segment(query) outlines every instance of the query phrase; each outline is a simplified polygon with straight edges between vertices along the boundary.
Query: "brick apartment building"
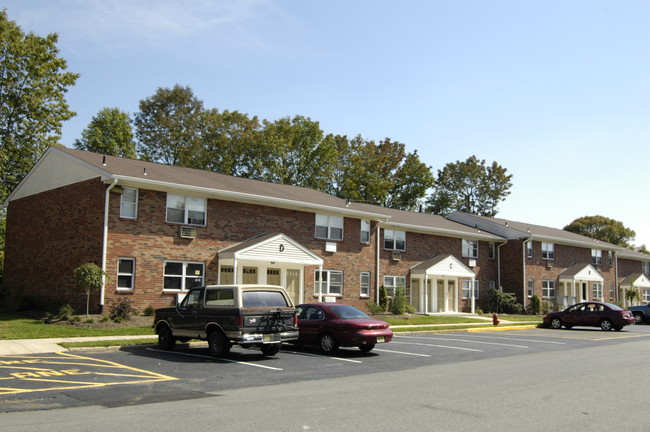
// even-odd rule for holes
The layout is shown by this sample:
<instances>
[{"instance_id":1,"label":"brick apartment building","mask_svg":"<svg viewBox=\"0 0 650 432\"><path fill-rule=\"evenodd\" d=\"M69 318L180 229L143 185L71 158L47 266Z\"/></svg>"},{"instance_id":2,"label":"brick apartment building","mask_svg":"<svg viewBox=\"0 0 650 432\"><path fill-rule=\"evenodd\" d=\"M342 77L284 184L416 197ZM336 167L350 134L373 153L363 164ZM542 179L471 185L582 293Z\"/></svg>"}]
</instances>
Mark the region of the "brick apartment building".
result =
<instances>
[{"instance_id":1,"label":"brick apartment building","mask_svg":"<svg viewBox=\"0 0 650 432\"><path fill-rule=\"evenodd\" d=\"M650 257L560 230L462 214L445 217L354 203L307 188L268 183L186 168L169 166L52 146L2 205L8 209L4 282L14 302L26 298L42 304L70 303L81 310L86 296L77 289L71 274L74 268L91 261L98 265L108 274L102 289L91 298L96 312L127 295L137 309L166 306L176 301L191 285L224 283L269 283L285 286L296 303L320 299L348 303L363 308L368 300L377 300L380 285L389 291L405 286L411 303L419 313L471 312L486 301L488 288L500 286L516 294L522 303L533 293L562 305L583 299L622 300L626 289L641 289L650 302L649 264Z\"/></svg>"}]
</instances>

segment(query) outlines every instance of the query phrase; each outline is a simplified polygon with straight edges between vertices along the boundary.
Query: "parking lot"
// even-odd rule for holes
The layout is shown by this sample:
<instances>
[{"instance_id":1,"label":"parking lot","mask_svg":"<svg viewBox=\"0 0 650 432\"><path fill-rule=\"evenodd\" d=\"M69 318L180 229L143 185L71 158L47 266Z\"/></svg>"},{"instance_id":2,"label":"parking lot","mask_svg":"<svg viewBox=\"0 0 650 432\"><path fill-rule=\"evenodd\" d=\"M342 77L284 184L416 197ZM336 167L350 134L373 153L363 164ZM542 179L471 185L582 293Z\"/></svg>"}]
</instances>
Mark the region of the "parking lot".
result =
<instances>
[{"instance_id":1,"label":"parking lot","mask_svg":"<svg viewBox=\"0 0 650 432\"><path fill-rule=\"evenodd\" d=\"M324 356L315 348L301 347L285 344L276 357L264 357L259 350L235 347L226 359L216 359L209 356L207 348L201 344L179 344L174 351L160 351L154 346L126 348L116 351L85 351L0 357L0 412L52 409L89 405L99 405L111 407L208 397L225 390L411 369L429 365L457 364L462 368L464 362L567 350L576 350L596 346L610 346L617 350L625 349L626 342L650 338L650 326L629 326L620 332L606 332L590 328L575 328L571 330L531 329L433 334L397 334L392 342L378 345L371 353L363 353L357 349L342 349L334 356Z\"/></svg>"}]
</instances>

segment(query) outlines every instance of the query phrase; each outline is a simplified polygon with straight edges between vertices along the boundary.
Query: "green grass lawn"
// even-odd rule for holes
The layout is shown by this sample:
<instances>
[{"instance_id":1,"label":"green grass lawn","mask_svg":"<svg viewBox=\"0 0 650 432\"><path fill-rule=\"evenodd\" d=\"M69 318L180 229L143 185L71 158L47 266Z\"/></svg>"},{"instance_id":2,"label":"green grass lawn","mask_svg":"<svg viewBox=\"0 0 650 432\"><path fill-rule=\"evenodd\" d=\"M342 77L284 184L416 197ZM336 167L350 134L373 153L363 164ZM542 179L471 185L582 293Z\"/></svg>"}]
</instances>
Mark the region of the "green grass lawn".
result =
<instances>
[{"instance_id":1,"label":"green grass lawn","mask_svg":"<svg viewBox=\"0 0 650 432\"><path fill-rule=\"evenodd\" d=\"M127 327L102 329L98 328L83 328L70 325L65 325L47 324L42 321L25 317L19 314L11 314L3 313L0 317L0 339L26 339L51 338L93 336L112 336L135 335L154 335L153 329L149 326Z\"/></svg>"}]
</instances>

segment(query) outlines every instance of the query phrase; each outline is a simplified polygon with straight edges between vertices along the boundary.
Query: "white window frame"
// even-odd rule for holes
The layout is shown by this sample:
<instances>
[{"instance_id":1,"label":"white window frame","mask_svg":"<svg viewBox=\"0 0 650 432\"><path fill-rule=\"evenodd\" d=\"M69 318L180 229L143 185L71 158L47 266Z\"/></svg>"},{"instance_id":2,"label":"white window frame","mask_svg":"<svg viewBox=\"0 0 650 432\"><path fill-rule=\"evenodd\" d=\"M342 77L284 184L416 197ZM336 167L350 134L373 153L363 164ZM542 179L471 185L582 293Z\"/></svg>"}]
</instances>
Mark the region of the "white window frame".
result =
<instances>
[{"instance_id":1,"label":"white window frame","mask_svg":"<svg viewBox=\"0 0 650 432\"><path fill-rule=\"evenodd\" d=\"M615 291L615 287L614 283L610 283L609 292L610 300L613 300L614 298Z\"/></svg>"},{"instance_id":2,"label":"white window frame","mask_svg":"<svg viewBox=\"0 0 650 432\"><path fill-rule=\"evenodd\" d=\"M479 257L479 244L478 240L462 239L462 257L475 259Z\"/></svg>"},{"instance_id":3,"label":"white window frame","mask_svg":"<svg viewBox=\"0 0 650 432\"><path fill-rule=\"evenodd\" d=\"M471 299L470 285L472 281L472 280L468 279L464 279L463 281L462 279L462 299ZM478 280L474 280L474 299L478 299L479 297L479 282Z\"/></svg>"},{"instance_id":4,"label":"white window frame","mask_svg":"<svg viewBox=\"0 0 650 432\"><path fill-rule=\"evenodd\" d=\"M402 276L398 276L384 275L384 287L386 291L388 297L393 297L395 293L395 289L398 287L406 289L406 277Z\"/></svg>"},{"instance_id":5,"label":"white window frame","mask_svg":"<svg viewBox=\"0 0 650 432\"><path fill-rule=\"evenodd\" d=\"M496 257L496 244L493 242L489 242L488 245L489 255L489 259L495 259Z\"/></svg>"},{"instance_id":6,"label":"white window frame","mask_svg":"<svg viewBox=\"0 0 650 432\"><path fill-rule=\"evenodd\" d=\"M192 287L205 285L205 264L202 262L185 261L171 260L165 260L163 264L163 291L174 292L185 292L192 288L187 286L188 279L202 279L199 283L191 285ZM182 270L181 274L170 273L166 273L168 263L169 264L182 264ZM180 279L180 288L165 288L166 282L169 278ZM188 266L201 266L201 273L200 277L188 274Z\"/></svg>"},{"instance_id":7,"label":"white window frame","mask_svg":"<svg viewBox=\"0 0 650 432\"><path fill-rule=\"evenodd\" d=\"M344 238L344 218L340 216L333 216L321 214L315 214L315 238L336 241L342 241Z\"/></svg>"},{"instance_id":8,"label":"white window frame","mask_svg":"<svg viewBox=\"0 0 650 432\"><path fill-rule=\"evenodd\" d=\"M542 283L542 297L545 298L555 298L556 296L556 284L554 280L543 280Z\"/></svg>"},{"instance_id":9,"label":"white window frame","mask_svg":"<svg viewBox=\"0 0 650 432\"><path fill-rule=\"evenodd\" d=\"M363 297L370 297L371 274L370 272L361 272L360 275L360 296Z\"/></svg>"},{"instance_id":10,"label":"white window frame","mask_svg":"<svg viewBox=\"0 0 650 432\"><path fill-rule=\"evenodd\" d=\"M545 260L554 260L555 255L554 248L554 243L549 243L543 242L541 243L542 247L542 259Z\"/></svg>"},{"instance_id":11,"label":"white window frame","mask_svg":"<svg viewBox=\"0 0 650 432\"><path fill-rule=\"evenodd\" d=\"M534 279L530 278L532 279L527 279L527 292L528 298L532 298L534 294Z\"/></svg>"},{"instance_id":12,"label":"white window frame","mask_svg":"<svg viewBox=\"0 0 650 432\"><path fill-rule=\"evenodd\" d=\"M315 295L319 294L323 295L341 297L343 296L344 280L343 275L343 271L339 270L323 270L321 273L319 270L315 270L314 277L315 286L314 291ZM319 275L322 275L323 280L319 280Z\"/></svg>"},{"instance_id":13,"label":"white window frame","mask_svg":"<svg viewBox=\"0 0 650 432\"><path fill-rule=\"evenodd\" d=\"M602 260L602 250L595 249L591 249L592 260L592 264L594 265L601 266L603 261Z\"/></svg>"},{"instance_id":14,"label":"white window frame","mask_svg":"<svg viewBox=\"0 0 650 432\"><path fill-rule=\"evenodd\" d=\"M526 250L527 258L533 258L533 243L532 241L528 241L527 243L526 241Z\"/></svg>"},{"instance_id":15,"label":"white window frame","mask_svg":"<svg viewBox=\"0 0 650 432\"><path fill-rule=\"evenodd\" d=\"M406 232L397 230L387 229L383 229L384 237L384 249L394 251L406 251Z\"/></svg>"},{"instance_id":16,"label":"white window frame","mask_svg":"<svg viewBox=\"0 0 650 432\"><path fill-rule=\"evenodd\" d=\"M133 291L135 286L135 258L127 258L119 257L117 264L117 272L116 289L126 291ZM131 272L121 272L121 262L131 262ZM130 277L130 286L120 286L120 277Z\"/></svg>"},{"instance_id":17,"label":"white window frame","mask_svg":"<svg viewBox=\"0 0 650 432\"><path fill-rule=\"evenodd\" d=\"M643 261L642 264L642 270L643 274L647 276L650 275L650 262L646 261Z\"/></svg>"},{"instance_id":18,"label":"white window frame","mask_svg":"<svg viewBox=\"0 0 650 432\"><path fill-rule=\"evenodd\" d=\"M134 188L123 188L123 192L120 196L120 218L131 219L136 219L137 215L138 189ZM130 197L130 196L133 192L133 201L129 201L126 199Z\"/></svg>"},{"instance_id":19,"label":"white window frame","mask_svg":"<svg viewBox=\"0 0 650 432\"><path fill-rule=\"evenodd\" d=\"M198 197L167 193L166 208L166 222L171 223L177 223L187 225L206 226L207 220L207 199ZM183 210L183 219L182 221L170 219L170 210ZM202 213L202 219L200 223L194 221L200 219L191 217L191 212ZM175 200L174 205L170 208L170 201ZM200 205L200 209L196 208Z\"/></svg>"},{"instance_id":20,"label":"white window frame","mask_svg":"<svg viewBox=\"0 0 650 432\"><path fill-rule=\"evenodd\" d=\"M644 303L646 303L650 302L650 289L643 289L642 292L642 298Z\"/></svg>"},{"instance_id":21,"label":"white window frame","mask_svg":"<svg viewBox=\"0 0 650 432\"><path fill-rule=\"evenodd\" d=\"M370 221L366 220L361 220L360 223L360 242L364 244L369 244L370 242L370 230L371 224L370 226Z\"/></svg>"},{"instance_id":22,"label":"white window frame","mask_svg":"<svg viewBox=\"0 0 650 432\"><path fill-rule=\"evenodd\" d=\"M604 295L603 288L603 283L599 282L594 282L592 285L592 290L593 300L602 300Z\"/></svg>"},{"instance_id":23,"label":"white window frame","mask_svg":"<svg viewBox=\"0 0 650 432\"><path fill-rule=\"evenodd\" d=\"M610 267L614 266L613 265L613 253L614 252L610 251L608 253L608 262Z\"/></svg>"}]
</instances>

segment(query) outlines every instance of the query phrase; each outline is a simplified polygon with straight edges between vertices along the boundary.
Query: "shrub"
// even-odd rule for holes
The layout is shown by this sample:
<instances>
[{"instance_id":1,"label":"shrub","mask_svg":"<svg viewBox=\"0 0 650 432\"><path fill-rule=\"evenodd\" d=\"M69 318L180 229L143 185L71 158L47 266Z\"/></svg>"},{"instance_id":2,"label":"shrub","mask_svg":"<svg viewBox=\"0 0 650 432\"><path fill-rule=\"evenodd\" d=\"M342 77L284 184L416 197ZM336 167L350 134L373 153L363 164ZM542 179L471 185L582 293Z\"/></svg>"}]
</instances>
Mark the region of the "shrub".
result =
<instances>
[{"instance_id":1,"label":"shrub","mask_svg":"<svg viewBox=\"0 0 650 432\"><path fill-rule=\"evenodd\" d=\"M148 306L144 309L143 314L146 316L153 316L155 313L155 308L152 306Z\"/></svg>"},{"instance_id":2,"label":"shrub","mask_svg":"<svg viewBox=\"0 0 650 432\"><path fill-rule=\"evenodd\" d=\"M544 300L542 303L542 311L545 315L553 310L553 304L552 302L548 300Z\"/></svg>"},{"instance_id":3,"label":"shrub","mask_svg":"<svg viewBox=\"0 0 650 432\"><path fill-rule=\"evenodd\" d=\"M127 297L123 297L110 305L109 310L110 308L109 318L114 321L119 322L130 319L132 315L138 313L132 305L131 300Z\"/></svg>"},{"instance_id":4,"label":"shrub","mask_svg":"<svg viewBox=\"0 0 650 432\"><path fill-rule=\"evenodd\" d=\"M383 308L378 304L370 300L366 302L366 306L368 310L371 315L376 315L381 313L385 311L385 308Z\"/></svg>"},{"instance_id":5,"label":"shrub","mask_svg":"<svg viewBox=\"0 0 650 432\"><path fill-rule=\"evenodd\" d=\"M540 312L540 307L541 307L539 298L537 295L533 295L530 300L530 303L527 308L527 312L534 315L538 315Z\"/></svg>"},{"instance_id":6,"label":"shrub","mask_svg":"<svg viewBox=\"0 0 650 432\"><path fill-rule=\"evenodd\" d=\"M379 306L382 307L382 312L386 311L387 310L388 302L388 298L386 290L384 285L381 285L379 291Z\"/></svg>"},{"instance_id":7,"label":"shrub","mask_svg":"<svg viewBox=\"0 0 650 432\"><path fill-rule=\"evenodd\" d=\"M61 320L69 320L72 316L74 313L74 308L69 304L63 304L58 310L56 317Z\"/></svg>"},{"instance_id":8,"label":"shrub","mask_svg":"<svg viewBox=\"0 0 650 432\"><path fill-rule=\"evenodd\" d=\"M491 311L495 313L522 313L522 304L517 303L515 294L504 292L500 289L492 288L488 290L489 304L492 310Z\"/></svg>"},{"instance_id":9,"label":"shrub","mask_svg":"<svg viewBox=\"0 0 650 432\"><path fill-rule=\"evenodd\" d=\"M396 315L402 315L406 312L407 306L407 300L404 291L404 287L396 287L394 296L392 301L391 308L391 312Z\"/></svg>"}]
</instances>

